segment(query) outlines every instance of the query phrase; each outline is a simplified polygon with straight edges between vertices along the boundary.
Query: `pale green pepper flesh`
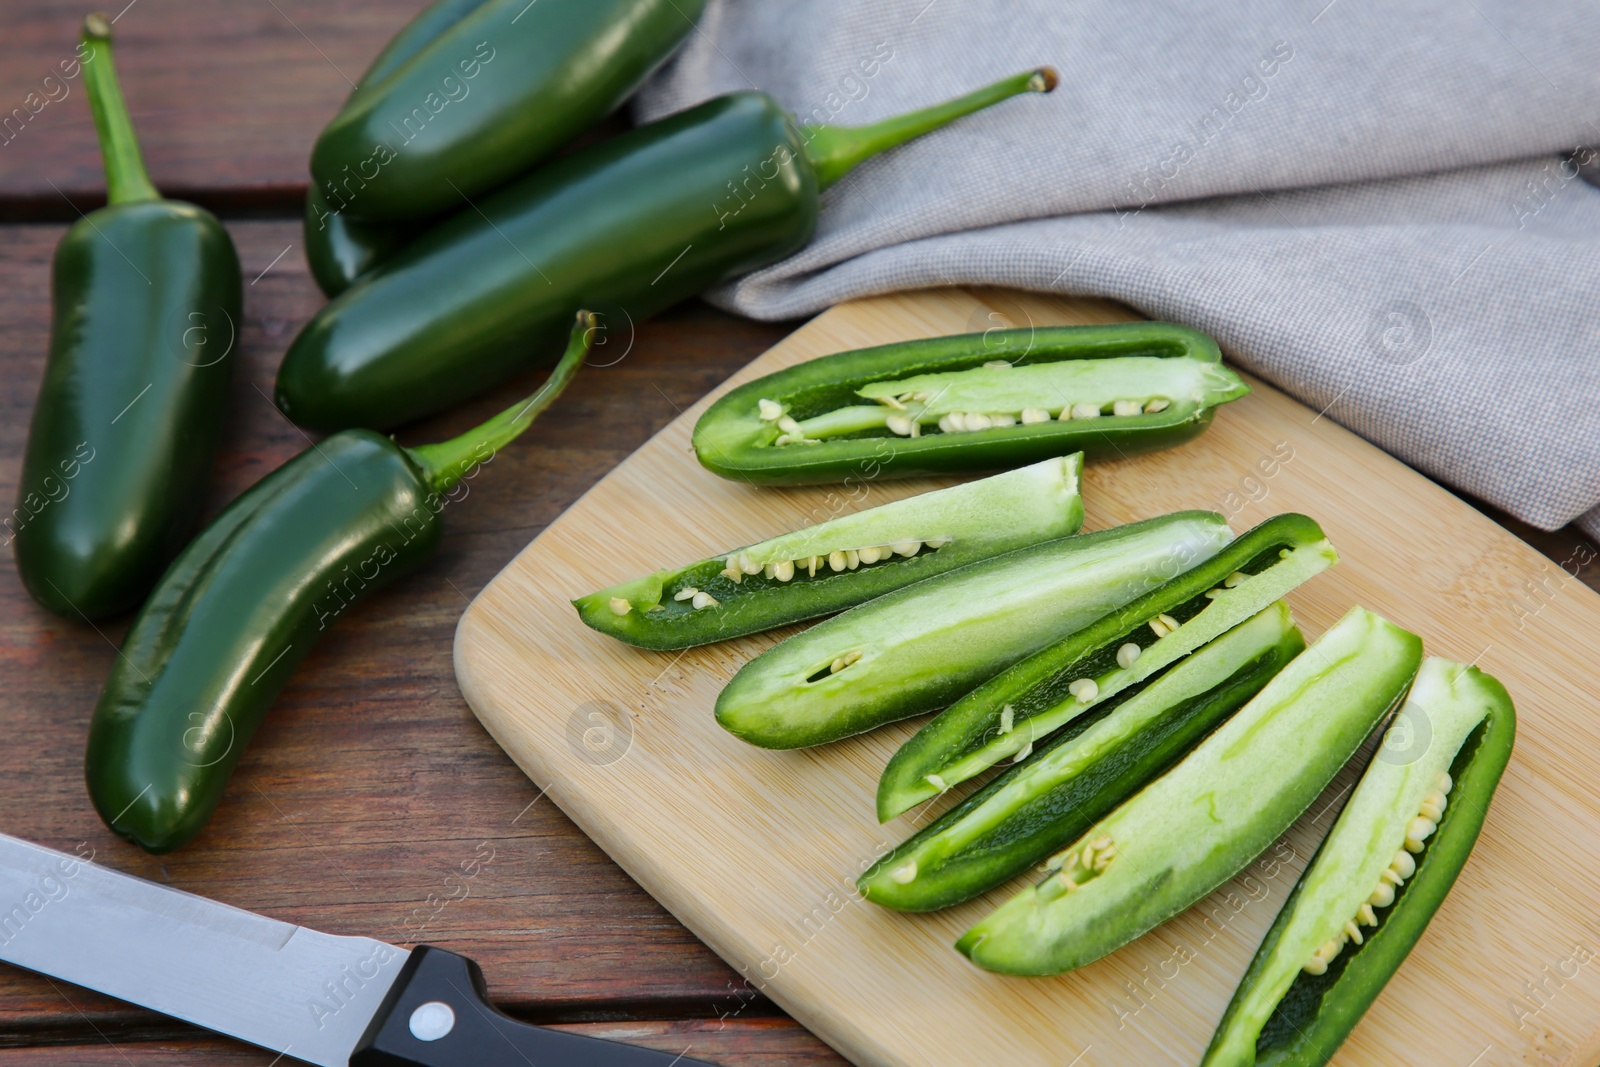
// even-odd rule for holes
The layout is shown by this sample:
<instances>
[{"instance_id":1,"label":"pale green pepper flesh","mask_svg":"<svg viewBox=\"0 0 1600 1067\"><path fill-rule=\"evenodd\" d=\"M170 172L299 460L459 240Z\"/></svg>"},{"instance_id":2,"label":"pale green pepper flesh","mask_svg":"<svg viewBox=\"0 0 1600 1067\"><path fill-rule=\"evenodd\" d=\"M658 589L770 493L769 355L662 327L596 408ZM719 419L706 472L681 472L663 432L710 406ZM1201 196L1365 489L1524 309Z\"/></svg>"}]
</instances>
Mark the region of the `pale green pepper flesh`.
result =
<instances>
[{"instance_id":1,"label":"pale green pepper flesh","mask_svg":"<svg viewBox=\"0 0 1600 1067\"><path fill-rule=\"evenodd\" d=\"M969 565L874 599L789 638L747 663L720 693L716 706L717 721L734 734L764 748L796 748L828 742L943 706L985 678L1161 583L1173 559L1208 559L1232 539L1224 518L1211 512L1181 512L1104 531L1061 539Z\"/></svg>"},{"instance_id":2,"label":"pale green pepper flesh","mask_svg":"<svg viewBox=\"0 0 1600 1067\"><path fill-rule=\"evenodd\" d=\"M1364 610L1355 608L1275 677L1255 698L1179 763L1083 836L1068 852L1090 844L1113 850L1107 866L1073 887L1066 884L1066 870L1019 894L969 930L956 947L983 968L1017 975L1049 975L1069 971L1103 957L1198 901L1246 866L1302 814L1385 715L1404 696L1421 661L1421 639Z\"/></svg>"},{"instance_id":3,"label":"pale green pepper flesh","mask_svg":"<svg viewBox=\"0 0 1600 1067\"><path fill-rule=\"evenodd\" d=\"M1189 656L1081 729L1066 728L1049 746L958 805L875 863L857 882L864 896L878 904L902 910L924 911L959 903L1025 871L1077 838L1146 783L1166 771L1213 728L1243 705L1306 645L1281 600Z\"/></svg>"},{"instance_id":4,"label":"pale green pepper flesh","mask_svg":"<svg viewBox=\"0 0 1600 1067\"><path fill-rule=\"evenodd\" d=\"M665 570L602 590L573 601L583 621L592 628L638 647L672 650L727 639L843 610L891 591L974 562L1075 533L1084 519L1080 488L1083 455L1075 454L849 514L673 570Z\"/></svg>"},{"instance_id":5,"label":"pale green pepper flesh","mask_svg":"<svg viewBox=\"0 0 1600 1067\"><path fill-rule=\"evenodd\" d=\"M880 821L885 821L1010 758L1127 688L1151 676L1256 613L1338 559L1319 526L1306 516L1287 514L1267 520L1212 557L1192 560L1161 577L1170 579L1137 600L1120 607L986 681L929 722L896 753L882 775L877 798ZM1118 654L1129 644L1137 646L1137 657L1124 665ZM1180 624L1160 637L1151 624L1165 628L1163 619ZM1000 729L1007 706L1012 709L1012 730Z\"/></svg>"},{"instance_id":6,"label":"pale green pepper flesh","mask_svg":"<svg viewBox=\"0 0 1600 1067\"><path fill-rule=\"evenodd\" d=\"M1417 940L1467 859L1515 740L1515 712L1503 686L1475 668L1432 657L1423 663L1404 707L1331 830L1268 933L1227 1010L1203 1062L1203 1067L1313 1067L1331 1057ZM1451 784L1435 831L1408 844L1409 825L1447 772ZM1354 921L1363 942L1346 944L1313 975L1303 968L1320 947L1340 937L1345 923ZM1412 859L1397 862L1403 878L1390 869L1402 850ZM1373 893L1381 881L1391 890ZM1373 910L1358 918L1363 903Z\"/></svg>"}]
</instances>

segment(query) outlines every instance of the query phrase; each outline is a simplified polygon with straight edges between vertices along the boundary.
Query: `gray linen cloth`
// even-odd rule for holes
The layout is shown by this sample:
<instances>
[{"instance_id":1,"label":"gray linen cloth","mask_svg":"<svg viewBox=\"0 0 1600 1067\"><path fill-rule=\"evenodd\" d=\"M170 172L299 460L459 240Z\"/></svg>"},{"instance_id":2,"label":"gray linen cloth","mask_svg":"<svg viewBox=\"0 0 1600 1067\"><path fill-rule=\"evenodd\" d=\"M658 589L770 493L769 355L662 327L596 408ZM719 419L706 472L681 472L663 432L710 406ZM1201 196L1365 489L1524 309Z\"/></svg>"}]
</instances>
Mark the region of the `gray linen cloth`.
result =
<instances>
[{"instance_id":1,"label":"gray linen cloth","mask_svg":"<svg viewBox=\"0 0 1600 1067\"><path fill-rule=\"evenodd\" d=\"M806 315L848 298L912 287L982 283L1119 299L1151 317L1185 323L1215 335L1230 358L1423 471L1545 529L1576 520L1592 535L1600 534L1600 192L1575 175L1600 140L1600 8L1566 0L1366 0L1127 2L1104 0L712 0L685 48L640 94L637 117L649 120L725 91L760 87L807 121L858 125L943 99L1018 70L1052 64L1062 76L1054 94L1014 99L868 162L827 192L817 237L802 253L716 289L712 301L761 320Z\"/></svg>"}]
</instances>

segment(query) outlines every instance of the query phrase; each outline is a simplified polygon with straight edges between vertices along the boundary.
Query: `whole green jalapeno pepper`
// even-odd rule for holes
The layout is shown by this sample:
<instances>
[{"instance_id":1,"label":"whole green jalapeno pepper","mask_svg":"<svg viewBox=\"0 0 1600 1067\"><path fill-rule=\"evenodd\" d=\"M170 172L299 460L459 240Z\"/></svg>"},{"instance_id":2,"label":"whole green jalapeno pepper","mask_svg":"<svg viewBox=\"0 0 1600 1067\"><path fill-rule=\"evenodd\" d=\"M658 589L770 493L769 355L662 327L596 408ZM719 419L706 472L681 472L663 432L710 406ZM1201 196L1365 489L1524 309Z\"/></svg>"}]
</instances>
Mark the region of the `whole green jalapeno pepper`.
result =
<instances>
[{"instance_id":1,"label":"whole green jalapeno pepper","mask_svg":"<svg viewBox=\"0 0 1600 1067\"><path fill-rule=\"evenodd\" d=\"M741 385L714 402L699 418L692 441L701 464L724 477L773 484L836 482L870 462L887 477L995 469L1068 452L1124 456L1179 444L1207 428L1217 406L1249 393L1248 385L1223 365L1215 341L1200 332L1165 322L1133 322L1110 325L1007 330L909 341L824 356Z\"/></svg>"},{"instance_id":2,"label":"whole green jalapeno pepper","mask_svg":"<svg viewBox=\"0 0 1600 1067\"><path fill-rule=\"evenodd\" d=\"M1305 515L1284 514L1265 521L1218 552L1188 565L1178 561L1164 583L999 673L946 708L903 744L883 771L878 794L878 816L884 821L985 771L1005 758L1022 759L1038 742L1125 689L1144 680L1252 616L1312 576L1333 565L1339 558L1319 526Z\"/></svg>"},{"instance_id":3,"label":"whole green jalapeno pepper","mask_svg":"<svg viewBox=\"0 0 1600 1067\"><path fill-rule=\"evenodd\" d=\"M982 968L1009 974L1039 976L1070 971L1099 959L1194 904L1250 863L1306 810L1379 723L1403 699L1423 658L1420 639L1358 606L1286 666L1261 692L1181 761L1051 859L1047 878L1017 895L968 930L955 946Z\"/></svg>"},{"instance_id":4,"label":"whole green jalapeno pepper","mask_svg":"<svg viewBox=\"0 0 1600 1067\"><path fill-rule=\"evenodd\" d=\"M945 706L986 679L1164 583L1170 568L1209 558L1223 550L1233 536L1221 514L1191 510L1035 545L952 570L868 601L783 640L745 664L720 692L714 709L720 726L760 748L790 749L826 743Z\"/></svg>"},{"instance_id":5,"label":"whole green jalapeno pepper","mask_svg":"<svg viewBox=\"0 0 1600 1067\"><path fill-rule=\"evenodd\" d=\"M488 0L447 27L369 90L357 92L319 137L310 156L312 177L329 201L358 219L389 221L425 218L454 209L526 171L621 104L691 31L704 0L513 0Z\"/></svg>"},{"instance_id":6,"label":"whole green jalapeno pepper","mask_svg":"<svg viewBox=\"0 0 1600 1067\"><path fill-rule=\"evenodd\" d=\"M1515 711L1503 685L1478 669L1438 658L1424 660L1395 728L1389 731L1337 820L1267 934L1223 1018L1201 1067L1315 1067L1328 1062L1415 944L1454 883L1475 842L1515 741Z\"/></svg>"},{"instance_id":7,"label":"whole green jalapeno pepper","mask_svg":"<svg viewBox=\"0 0 1600 1067\"><path fill-rule=\"evenodd\" d=\"M63 237L53 258L51 347L28 438L16 509L9 518L19 573L31 595L48 609L70 617L101 618L137 605L187 539L199 514L226 407L238 330L242 327L240 266L233 244L216 217L190 204L162 199L148 178L113 65L110 25L102 15L90 15L83 26L84 76L107 175L108 205L81 218Z\"/></svg>"},{"instance_id":8,"label":"whole green jalapeno pepper","mask_svg":"<svg viewBox=\"0 0 1600 1067\"><path fill-rule=\"evenodd\" d=\"M461 437L440 444L406 448L367 430L332 435L293 458L236 499L174 562L134 622L94 710L87 746L86 777L91 799L109 828L153 853L174 849L191 839L208 820L243 749L300 660L350 605L423 564L440 542L445 495L476 467L523 431L572 379L586 354L594 318L582 314L563 359L534 396Z\"/></svg>"},{"instance_id":9,"label":"whole green jalapeno pepper","mask_svg":"<svg viewBox=\"0 0 1600 1067\"><path fill-rule=\"evenodd\" d=\"M1033 70L953 101L862 128L801 127L763 92L726 95L555 160L447 219L387 260L320 310L293 341L278 372L276 399L283 412L301 425L330 430L353 426L386 429L443 408L509 377L530 363L527 353L552 350L576 307L592 308L615 331L698 293L719 280L781 259L805 245L815 229L819 192L869 156L1018 93L1051 89L1054 73Z\"/></svg>"},{"instance_id":10,"label":"whole green jalapeno pepper","mask_svg":"<svg viewBox=\"0 0 1600 1067\"><path fill-rule=\"evenodd\" d=\"M431 220L388 222L363 221L335 209L313 180L308 187L303 227L306 256L312 276L325 295L334 296L375 265L424 231ZM381 51L353 90L345 105L389 76L471 12L482 6L487 0L437 0L409 22Z\"/></svg>"},{"instance_id":11,"label":"whole green jalapeno pepper","mask_svg":"<svg viewBox=\"0 0 1600 1067\"><path fill-rule=\"evenodd\" d=\"M1076 454L849 514L690 565L622 583L573 601L586 625L638 647L673 649L723 640L849 608L890 591L973 562L1078 532L1084 514L1079 486L1083 457Z\"/></svg>"},{"instance_id":12,"label":"whole green jalapeno pepper","mask_svg":"<svg viewBox=\"0 0 1600 1067\"><path fill-rule=\"evenodd\" d=\"M1144 785L1169 769L1210 731L1240 708L1306 646L1281 600L1195 652L1147 685L1132 689L1061 731L1025 762L1014 767L879 859L857 882L865 898L900 911L928 911L965 901L1023 872L1075 840Z\"/></svg>"}]
</instances>

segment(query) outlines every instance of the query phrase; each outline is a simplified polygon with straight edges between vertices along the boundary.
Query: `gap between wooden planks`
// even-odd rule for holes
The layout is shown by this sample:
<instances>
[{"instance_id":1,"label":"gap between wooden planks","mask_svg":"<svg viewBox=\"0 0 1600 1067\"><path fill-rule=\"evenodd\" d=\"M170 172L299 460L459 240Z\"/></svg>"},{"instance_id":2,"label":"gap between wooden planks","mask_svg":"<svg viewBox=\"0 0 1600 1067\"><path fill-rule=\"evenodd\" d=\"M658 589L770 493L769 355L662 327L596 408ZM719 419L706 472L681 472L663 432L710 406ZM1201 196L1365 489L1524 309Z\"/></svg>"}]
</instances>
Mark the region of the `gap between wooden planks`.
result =
<instances>
[{"instance_id":1,"label":"gap between wooden planks","mask_svg":"<svg viewBox=\"0 0 1600 1067\"><path fill-rule=\"evenodd\" d=\"M1106 303L947 288L843 304L809 322L663 430L570 508L483 590L459 624L455 651L458 682L478 717L520 766L631 875L745 977L847 1057L860 1064L1181 1064L1195 1062L1247 961L1330 819L1349 771L1275 848L1203 903L1095 965L1049 980L1006 979L976 970L948 946L1016 886L929 916L895 915L856 898L852 879L865 863L910 832L927 811L876 826L872 802L879 770L915 722L812 750L779 754L753 749L719 730L710 713L718 690L738 667L789 630L678 653L643 653L586 630L567 600L651 569L704 557L843 511L876 505L944 482L868 482L852 488L765 489L719 479L699 467L688 444L693 422L730 385L832 351L920 336L1017 326L1114 321L1134 316ZM1309 638L1358 602L1423 635L1430 652L1477 663L1509 687L1521 716L1517 748L1475 853L1430 929L1335 1062L1585 1067L1599 1018L1600 960L1572 965L1574 951L1594 952L1600 931L1585 905L1600 872L1600 804L1588 784L1600 777L1600 733L1586 698L1600 688L1600 668L1584 646L1600 626L1600 598L1574 581L1551 583L1544 557L1445 490L1271 387L1254 381L1254 394L1221 410L1207 435L1174 451L1090 466L1084 484L1089 530L1195 506L1224 511L1238 532L1280 511L1302 511L1320 520L1344 559L1289 598Z\"/></svg>"}]
</instances>

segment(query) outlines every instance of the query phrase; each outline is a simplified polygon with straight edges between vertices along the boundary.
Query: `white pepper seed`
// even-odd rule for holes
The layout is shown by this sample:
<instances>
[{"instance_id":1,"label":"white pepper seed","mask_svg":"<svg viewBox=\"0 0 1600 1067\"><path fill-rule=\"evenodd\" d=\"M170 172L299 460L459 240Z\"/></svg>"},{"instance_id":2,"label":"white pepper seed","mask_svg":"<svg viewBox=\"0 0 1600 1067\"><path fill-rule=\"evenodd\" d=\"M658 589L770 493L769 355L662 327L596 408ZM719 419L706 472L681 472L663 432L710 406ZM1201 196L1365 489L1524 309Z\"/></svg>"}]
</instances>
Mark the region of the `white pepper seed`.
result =
<instances>
[{"instance_id":1,"label":"white pepper seed","mask_svg":"<svg viewBox=\"0 0 1600 1067\"><path fill-rule=\"evenodd\" d=\"M839 550L835 550L828 555L827 560L829 568L836 573L844 571L847 565L847 559L845 553Z\"/></svg>"},{"instance_id":2,"label":"white pepper seed","mask_svg":"<svg viewBox=\"0 0 1600 1067\"><path fill-rule=\"evenodd\" d=\"M1010 369L1012 364L1003 360L987 361L983 366L986 369Z\"/></svg>"},{"instance_id":3,"label":"white pepper seed","mask_svg":"<svg viewBox=\"0 0 1600 1067\"><path fill-rule=\"evenodd\" d=\"M700 592L696 587L685 587L674 593L674 601L681 601L690 600Z\"/></svg>"},{"instance_id":4,"label":"white pepper seed","mask_svg":"<svg viewBox=\"0 0 1600 1067\"><path fill-rule=\"evenodd\" d=\"M619 616L625 616L631 611L632 607L631 603L624 598L618 597L614 597L609 599L609 607L612 612Z\"/></svg>"},{"instance_id":5,"label":"white pepper seed","mask_svg":"<svg viewBox=\"0 0 1600 1067\"><path fill-rule=\"evenodd\" d=\"M1072 405L1072 418L1077 419L1090 419L1100 417L1101 413L1099 406L1086 403L1078 403Z\"/></svg>"},{"instance_id":6,"label":"white pepper seed","mask_svg":"<svg viewBox=\"0 0 1600 1067\"><path fill-rule=\"evenodd\" d=\"M694 609L703 609L711 607L718 606L719 602L710 594L705 592L697 592L692 598L691 604Z\"/></svg>"},{"instance_id":7,"label":"white pepper seed","mask_svg":"<svg viewBox=\"0 0 1600 1067\"><path fill-rule=\"evenodd\" d=\"M886 427L893 433L900 436L911 436L913 420L905 415L894 414L886 417Z\"/></svg>"},{"instance_id":8,"label":"white pepper seed","mask_svg":"<svg viewBox=\"0 0 1600 1067\"><path fill-rule=\"evenodd\" d=\"M785 413L782 405L770 399L759 399L758 404L758 411L761 421L774 422L781 418Z\"/></svg>"},{"instance_id":9,"label":"white pepper seed","mask_svg":"<svg viewBox=\"0 0 1600 1067\"><path fill-rule=\"evenodd\" d=\"M1012 763L1019 763L1025 760L1032 754L1033 748L1033 742L1030 740L1012 758Z\"/></svg>"},{"instance_id":10,"label":"white pepper seed","mask_svg":"<svg viewBox=\"0 0 1600 1067\"><path fill-rule=\"evenodd\" d=\"M1229 588L1235 588L1247 579L1249 576L1239 571L1235 571L1226 578L1223 583L1224 587Z\"/></svg>"},{"instance_id":11,"label":"white pepper seed","mask_svg":"<svg viewBox=\"0 0 1600 1067\"><path fill-rule=\"evenodd\" d=\"M931 773L925 776L925 781L941 792L947 791L950 788L943 778L937 774Z\"/></svg>"},{"instance_id":12,"label":"white pepper seed","mask_svg":"<svg viewBox=\"0 0 1600 1067\"><path fill-rule=\"evenodd\" d=\"M1121 417L1135 416L1142 412L1142 407L1138 401L1128 400L1118 400L1113 403L1113 415Z\"/></svg>"},{"instance_id":13,"label":"white pepper seed","mask_svg":"<svg viewBox=\"0 0 1600 1067\"><path fill-rule=\"evenodd\" d=\"M861 563L870 565L879 561L886 552L875 546L869 546L858 550L859 558Z\"/></svg>"},{"instance_id":14,"label":"white pepper seed","mask_svg":"<svg viewBox=\"0 0 1600 1067\"><path fill-rule=\"evenodd\" d=\"M777 420L778 428L788 435L797 438L802 438L804 435L802 430L797 421L790 416L784 415Z\"/></svg>"},{"instance_id":15,"label":"white pepper seed","mask_svg":"<svg viewBox=\"0 0 1600 1067\"><path fill-rule=\"evenodd\" d=\"M1000 723L1000 732L1002 736L1011 732L1014 726L1014 707L1008 703L1002 709Z\"/></svg>"},{"instance_id":16,"label":"white pepper seed","mask_svg":"<svg viewBox=\"0 0 1600 1067\"><path fill-rule=\"evenodd\" d=\"M1158 616L1159 621L1168 629L1168 632L1175 632L1180 626L1177 620L1172 616L1168 614L1162 614Z\"/></svg>"},{"instance_id":17,"label":"white pepper seed","mask_svg":"<svg viewBox=\"0 0 1600 1067\"><path fill-rule=\"evenodd\" d=\"M1132 666L1139 658L1142 653L1141 647L1137 643L1129 642L1120 646L1115 657L1120 668L1126 669Z\"/></svg>"},{"instance_id":18,"label":"white pepper seed","mask_svg":"<svg viewBox=\"0 0 1600 1067\"><path fill-rule=\"evenodd\" d=\"M1067 688L1069 693L1076 698L1079 703L1087 704L1094 700L1098 694L1098 686L1094 679L1088 678L1081 678L1070 683Z\"/></svg>"},{"instance_id":19,"label":"white pepper seed","mask_svg":"<svg viewBox=\"0 0 1600 1067\"><path fill-rule=\"evenodd\" d=\"M909 557L914 555L921 549L921 542L907 539L895 542L891 547L894 553L903 557Z\"/></svg>"},{"instance_id":20,"label":"white pepper seed","mask_svg":"<svg viewBox=\"0 0 1600 1067\"><path fill-rule=\"evenodd\" d=\"M1158 413L1164 410L1170 406L1170 401L1166 399L1162 399L1158 398L1150 401L1145 405L1143 409L1145 413Z\"/></svg>"},{"instance_id":21,"label":"white pepper seed","mask_svg":"<svg viewBox=\"0 0 1600 1067\"><path fill-rule=\"evenodd\" d=\"M783 582L789 582L794 577L795 571L795 565L793 561L788 560L784 560L777 563L774 568L774 574L778 581Z\"/></svg>"},{"instance_id":22,"label":"white pepper seed","mask_svg":"<svg viewBox=\"0 0 1600 1067\"><path fill-rule=\"evenodd\" d=\"M916 878L918 871L917 861L913 859L905 864L892 870L890 878L898 884L908 884Z\"/></svg>"},{"instance_id":23,"label":"white pepper seed","mask_svg":"<svg viewBox=\"0 0 1600 1067\"><path fill-rule=\"evenodd\" d=\"M846 565L849 570L853 571L859 568L861 562L859 552L853 549L851 550L845 550Z\"/></svg>"},{"instance_id":24,"label":"white pepper seed","mask_svg":"<svg viewBox=\"0 0 1600 1067\"><path fill-rule=\"evenodd\" d=\"M1025 408L1021 413L1020 420L1023 425L1031 425L1050 421L1050 415L1048 411L1036 408Z\"/></svg>"}]
</instances>

